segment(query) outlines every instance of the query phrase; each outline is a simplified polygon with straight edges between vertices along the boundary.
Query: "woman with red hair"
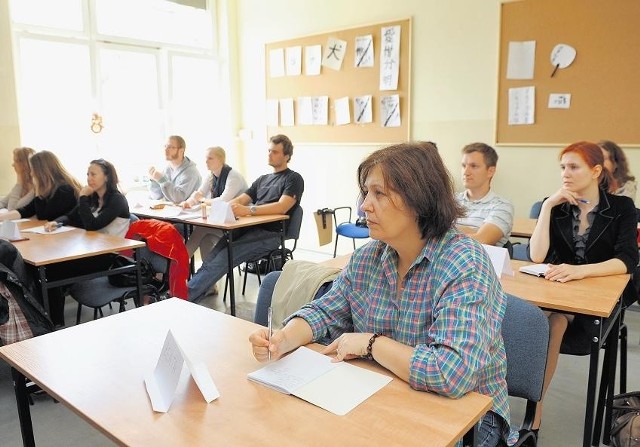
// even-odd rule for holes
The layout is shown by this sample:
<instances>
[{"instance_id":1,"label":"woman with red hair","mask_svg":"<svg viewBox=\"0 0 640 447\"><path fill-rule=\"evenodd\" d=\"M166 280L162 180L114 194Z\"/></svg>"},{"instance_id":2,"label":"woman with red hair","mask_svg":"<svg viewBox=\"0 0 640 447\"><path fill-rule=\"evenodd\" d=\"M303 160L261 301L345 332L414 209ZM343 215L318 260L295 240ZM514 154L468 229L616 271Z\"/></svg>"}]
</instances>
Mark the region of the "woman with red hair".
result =
<instances>
[{"instance_id":1,"label":"woman with red hair","mask_svg":"<svg viewBox=\"0 0 640 447\"><path fill-rule=\"evenodd\" d=\"M545 273L545 280L565 282L584 278L632 273L638 263L638 249L636 239L636 212L634 202L628 197L613 195L607 192L612 181L611 173L605 169L603 153L597 144L586 142L578 142L567 147L560 153L560 160L562 187L544 201L536 226L530 241L530 258L537 263L547 262L550 266ZM548 314L550 326L550 337L544 387L545 392L555 371L561 347L581 345L573 351L581 350L583 344L588 347L592 323L587 317L552 312ZM625 303L629 304L637 299L637 294L630 283L624 293ZM542 405L538 405L538 411L532 427L539 428Z\"/></svg>"}]
</instances>

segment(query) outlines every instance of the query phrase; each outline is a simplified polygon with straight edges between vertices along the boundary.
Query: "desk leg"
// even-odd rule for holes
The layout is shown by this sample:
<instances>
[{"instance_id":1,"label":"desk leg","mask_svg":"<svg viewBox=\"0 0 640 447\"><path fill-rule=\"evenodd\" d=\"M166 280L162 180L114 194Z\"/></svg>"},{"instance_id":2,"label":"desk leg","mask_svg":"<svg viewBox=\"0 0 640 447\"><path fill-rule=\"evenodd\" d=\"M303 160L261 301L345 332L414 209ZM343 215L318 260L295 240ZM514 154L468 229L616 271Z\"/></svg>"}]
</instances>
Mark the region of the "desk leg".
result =
<instances>
[{"instance_id":1,"label":"desk leg","mask_svg":"<svg viewBox=\"0 0 640 447\"><path fill-rule=\"evenodd\" d=\"M47 315L51 318L50 309L50 305L49 301L47 284L46 273L46 266L39 266L38 268L39 280L41 288L41 292L43 303L44 308Z\"/></svg>"},{"instance_id":2,"label":"desk leg","mask_svg":"<svg viewBox=\"0 0 640 447\"><path fill-rule=\"evenodd\" d=\"M134 304L136 308L141 306L143 302L143 298L142 294L143 288L142 283L141 270L140 263L138 257L138 249L134 249L134 259L136 263L136 281L137 293L134 299Z\"/></svg>"},{"instance_id":3,"label":"desk leg","mask_svg":"<svg viewBox=\"0 0 640 447\"><path fill-rule=\"evenodd\" d=\"M595 397L599 358L600 343L598 337L594 337L591 343L590 364L588 378L587 399L586 404L583 437L583 447L590 447L592 439L594 418ZM602 323L596 319L597 324Z\"/></svg>"},{"instance_id":4,"label":"desk leg","mask_svg":"<svg viewBox=\"0 0 640 447\"><path fill-rule=\"evenodd\" d=\"M235 288L233 258L233 241L232 230L227 230L226 233L227 242L228 264L228 277L229 287L230 301L231 315L235 317Z\"/></svg>"},{"instance_id":5,"label":"desk leg","mask_svg":"<svg viewBox=\"0 0 640 447\"><path fill-rule=\"evenodd\" d=\"M610 433L612 421L612 412L613 398L615 391L615 378L617 362L618 343L619 339L621 321L621 317L619 316L616 321L608 336L606 349L607 349L609 356L609 361L603 368L608 367L607 393L606 397L605 406L604 429L603 434L603 441L606 445L610 445ZM599 432L598 434L598 438L596 438L599 442Z\"/></svg>"},{"instance_id":6,"label":"desk leg","mask_svg":"<svg viewBox=\"0 0 640 447\"><path fill-rule=\"evenodd\" d=\"M463 447L475 447L477 446L478 436L478 429L479 423L477 423L473 425L473 427L464 435L463 440Z\"/></svg>"},{"instance_id":7,"label":"desk leg","mask_svg":"<svg viewBox=\"0 0 640 447\"><path fill-rule=\"evenodd\" d=\"M28 392L26 386L26 377L13 367L11 368L18 412L23 443L23 447L35 447L35 443L28 399Z\"/></svg>"},{"instance_id":8,"label":"desk leg","mask_svg":"<svg viewBox=\"0 0 640 447\"><path fill-rule=\"evenodd\" d=\"M285 236L285 220L280 221L282 225L281 232L281 258L282 262L281 263L281 269L283 268L286 261L286 257Z\"/></svg>"}]
</instances>

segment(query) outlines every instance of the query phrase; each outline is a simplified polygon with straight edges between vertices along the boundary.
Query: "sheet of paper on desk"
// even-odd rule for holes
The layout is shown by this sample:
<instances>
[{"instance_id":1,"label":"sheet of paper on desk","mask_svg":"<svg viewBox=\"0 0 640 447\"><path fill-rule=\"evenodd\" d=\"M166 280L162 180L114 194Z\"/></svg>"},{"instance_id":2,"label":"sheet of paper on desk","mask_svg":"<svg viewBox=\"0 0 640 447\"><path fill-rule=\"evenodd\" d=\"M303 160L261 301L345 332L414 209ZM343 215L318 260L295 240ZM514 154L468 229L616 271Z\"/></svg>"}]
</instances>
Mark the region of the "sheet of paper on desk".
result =
<instances>
[{"instance_id":1,"label":"sheet of paper on desk","mask_svg":"<svg viewBox=\"0 0 640 447\"><path fill-rule=\"evenodd\" d=\"M391 377L358 367L345 362L332 363L331 358L318 353L305 347L301 347L294 352L283 358L249 374L249 379L257 382L281 392L291 394L337 415L344 415L378 391L392 380Z\"/></svg>"},{"instance_id":2,"label":"sheet of paper on desk","mask_svg":"<svg viewBox=\"0 0 640 447\"><path fill-rule=\"evenodd\" d=\"M519 270L521 272L536 276L543 277L544 277L545 273L548 269L548 264L531 264L533 265L528 265L520 267Z\"/></svg>"},{"instance_id":3,"label":"sheet of paper on desk","mask_svg":"<svg viewBox=\"0 0 640 447\"><path fill-rule=\"evenodd\" d=\"M36 226L38 227L34 227L22 230L22 232L28 232L40 234L57 234L75 230L77 229L76 227L68 226L64 226L58 227L58 228L51 231L46 231L43 226Z\"/></svg>"}]
</instances>

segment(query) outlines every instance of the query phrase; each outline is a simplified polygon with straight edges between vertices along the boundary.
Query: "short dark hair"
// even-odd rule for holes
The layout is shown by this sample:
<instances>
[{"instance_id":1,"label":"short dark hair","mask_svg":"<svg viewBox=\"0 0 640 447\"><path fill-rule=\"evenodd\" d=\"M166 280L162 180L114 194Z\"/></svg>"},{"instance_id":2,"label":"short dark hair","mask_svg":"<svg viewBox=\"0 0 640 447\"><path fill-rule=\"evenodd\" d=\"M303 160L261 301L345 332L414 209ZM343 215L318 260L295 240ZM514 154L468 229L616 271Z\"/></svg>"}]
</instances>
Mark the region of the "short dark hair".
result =
<instances>
[{"instance_id":1,"label":"short dark hair","mask_svg":"<svg viewBox=\"0 0 640 447\"><path fill-rule=\"evenodd\" d=\"M288 136L281 134L270 137L270 142L274 144L274 145L281 144L283 148L283 154L289 156L289 160L290 162L293 154L293 145L291 141Z\"/></svg>"},{"instance_id":2,"label":"short dark hair","mask_svg":"<svg viewBox=\"0 0 640 447\"><path fill-rule=\"evenodd\" d=\"M369 155L358 167L357 176L358 183L361 194L365 196L365 181L375 166L380 166L386 187L400 195L406 205L416 213L418 226L424 239L435 239L443 236L454 224L456 219L464 215L464 211L455 198L454 183L439 154L435 144L428 142L408 142L387 147L376 151Z\"/></svg>"},{"instance_id":3,"label":"short dark hair","mask_svg":"<svg viewBox=\"0 0 640 447\"><path fill-rule=\"evenodd\" d=\"M478 142L466 145L462 150L462 154L468 154L474 152L479 152L483 154L484 161L487 167L496 167L498 160L498 155L494 148L484 143Z\"/></svg>"}]
</instances>

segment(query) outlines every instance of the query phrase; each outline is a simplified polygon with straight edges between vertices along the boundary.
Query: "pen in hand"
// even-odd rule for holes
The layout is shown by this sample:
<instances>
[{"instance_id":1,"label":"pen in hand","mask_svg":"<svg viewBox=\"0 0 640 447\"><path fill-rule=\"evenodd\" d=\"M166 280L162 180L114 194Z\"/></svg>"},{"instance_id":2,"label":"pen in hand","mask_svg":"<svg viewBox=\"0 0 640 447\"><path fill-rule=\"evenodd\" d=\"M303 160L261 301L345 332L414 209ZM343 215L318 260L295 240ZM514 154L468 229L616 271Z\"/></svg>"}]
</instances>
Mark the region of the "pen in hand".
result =
<instances>
[{"instance_id":1,"label":"pen in hand","mask_svg":"<svg viewBox=\"0 0 640 447\"><path fill-rule=\"evenodd\" d=\"M269 347L271 344L271 340L273 332L272 319L272 308L270 305L268 308L268 335ZM271 360L271 352L268 346L268 360Z\"/></svg>"},{"instance_id":2,"label":"pen in hand","mask_svg":"<svg viewBox=\"0 0 640 447\"><path fill-rule=\"evenodd\" d=\"M55 231L57 229L61 227L62 227L62 223L58 222L53 222L52 224L46 227L45 228L46 231L49 232Z\"/></svg>"}]
</instances>

